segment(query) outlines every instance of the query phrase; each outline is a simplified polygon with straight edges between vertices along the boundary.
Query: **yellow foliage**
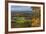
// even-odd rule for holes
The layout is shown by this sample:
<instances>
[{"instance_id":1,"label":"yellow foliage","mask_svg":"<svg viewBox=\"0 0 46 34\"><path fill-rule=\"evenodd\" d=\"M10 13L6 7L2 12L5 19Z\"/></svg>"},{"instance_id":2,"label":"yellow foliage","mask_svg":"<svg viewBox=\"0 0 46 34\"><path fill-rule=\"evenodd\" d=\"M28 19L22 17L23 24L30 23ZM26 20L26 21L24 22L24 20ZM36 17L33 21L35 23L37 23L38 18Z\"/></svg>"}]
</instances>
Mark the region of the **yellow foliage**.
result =
<instances>
[{"instance_id":1,"label":"yellow foliage","mask_svg":"<svg viewBox=\"0 0 46 34\"><path fill-rule=\"evenodd\" d=\"M40 22L39 18L35 18L37 19L33 18L32 21L32 26L37 26L35 27L40 26Z\"/></svg>"}]
</instances>

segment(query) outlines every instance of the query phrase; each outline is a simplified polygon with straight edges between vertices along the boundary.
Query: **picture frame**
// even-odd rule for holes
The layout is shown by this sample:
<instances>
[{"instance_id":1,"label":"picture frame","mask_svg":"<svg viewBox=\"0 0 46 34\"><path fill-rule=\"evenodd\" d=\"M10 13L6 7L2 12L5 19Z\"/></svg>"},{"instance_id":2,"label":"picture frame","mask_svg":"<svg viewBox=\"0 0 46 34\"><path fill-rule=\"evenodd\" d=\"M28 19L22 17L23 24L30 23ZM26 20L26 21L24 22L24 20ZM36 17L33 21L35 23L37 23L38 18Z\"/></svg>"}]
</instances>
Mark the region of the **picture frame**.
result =
<instances>
[{"instance_id":1,"label":"picture frame","mask_svg":"<svg viewBox=\"0 0 46 34\"><path fill-rule=\"evenodd\" d=\"M26 2L26 1L5 1L5 34L7 34L7 33L21 33L21 32L40 32L41 31L42 32L42 31L45 31L45 4L43 2ZM10 20L11 18L10 18L11 17L11 12L10 11L13 11L11 10L11 6L13 6L13 9L16 9L16 8L14 8L14 6L19 7L21 6L22 7L22 6L26 6L28 8L29 7L30 8L30 5L31 7L40 7L40 9L39 10L42 11L40 13L41 14L41 17L40 17L41 19L40 19L40 23L41 23L41 30L40 27L36 27L36 28L34 27L34 28L33 27L31 28L31 27L24 28L23 27L22 28L20 27L18 28L18 27L15 28L15 27L12 27L12 25L11 24L10 21L12 21ZM19 8L24 10L25 9L28 10L28 9L25 8L24 9L23 8ZM12 27L12 28L9 27ZM19 3L17 4L17 3ZM29 13L31 13L29 12ZM18 9L18 8L17 9ZM19 11L19 10L18 10ZM22 11L22 10L21 10ZM30 11L30 10L29 10ZM10 17L9 17L10 16ZM13 29L12 29L13 28Z\"/></svg>"}]
</instances>

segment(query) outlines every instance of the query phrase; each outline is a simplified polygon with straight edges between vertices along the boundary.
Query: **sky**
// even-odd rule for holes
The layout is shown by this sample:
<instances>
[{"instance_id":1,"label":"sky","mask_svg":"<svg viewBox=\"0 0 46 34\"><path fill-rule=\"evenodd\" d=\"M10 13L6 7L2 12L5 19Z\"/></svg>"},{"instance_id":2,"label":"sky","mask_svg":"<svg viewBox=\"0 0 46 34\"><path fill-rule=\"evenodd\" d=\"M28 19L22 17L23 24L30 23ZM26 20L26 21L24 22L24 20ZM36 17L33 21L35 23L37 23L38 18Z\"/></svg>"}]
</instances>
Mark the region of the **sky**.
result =
<instances>
[{"instance_id":1,"label":"sky","mask_svg":"<svg viewBox=\"0 0 46 34\"><path fill-rule=\"evenodd\" d=\"M11 11L32 11L32 8L29 6L11 6Z\"/></svg>"}]
</instances>

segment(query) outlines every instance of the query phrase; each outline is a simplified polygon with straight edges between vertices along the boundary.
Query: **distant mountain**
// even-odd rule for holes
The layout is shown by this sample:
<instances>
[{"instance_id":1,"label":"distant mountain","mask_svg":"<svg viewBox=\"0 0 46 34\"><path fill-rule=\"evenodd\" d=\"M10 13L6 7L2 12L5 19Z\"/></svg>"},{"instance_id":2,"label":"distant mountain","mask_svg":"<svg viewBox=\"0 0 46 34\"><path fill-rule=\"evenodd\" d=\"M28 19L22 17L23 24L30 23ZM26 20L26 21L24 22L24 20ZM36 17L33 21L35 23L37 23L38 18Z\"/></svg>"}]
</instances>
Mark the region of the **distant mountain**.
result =
<instances>
[{"instance_id":1,"label":"distant mountain","mask_svg":"<svg viewBox=\"0 0 46 34\"><path fill-rule=\"evenodd\" d=\"M11 11L11 13L32 13L32 11Z\"/></svg>"},{"instance_id":2,"label":"distant mountain","mask_svg":"<svg viewBox=\"0 0 46 34\"><path fill-rule=\"evenodd\" d=\"M17 14L24 15L28 15L29 17L32 13L32 11L18 11L20 12L16 11L11 11L11 15L14 16Z\"/></svg>"}]
</instances>

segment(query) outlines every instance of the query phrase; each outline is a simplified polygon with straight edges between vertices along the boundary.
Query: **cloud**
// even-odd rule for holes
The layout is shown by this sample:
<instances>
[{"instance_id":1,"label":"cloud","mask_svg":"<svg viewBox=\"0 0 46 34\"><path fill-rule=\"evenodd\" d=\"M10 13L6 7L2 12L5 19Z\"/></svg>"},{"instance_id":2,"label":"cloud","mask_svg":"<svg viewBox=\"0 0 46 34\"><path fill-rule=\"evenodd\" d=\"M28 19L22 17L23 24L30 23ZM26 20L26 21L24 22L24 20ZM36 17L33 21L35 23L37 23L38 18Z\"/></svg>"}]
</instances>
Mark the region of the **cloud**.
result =
<instances>
[{"instance_id":1,"label":"cloud","mask_svg":"<svg viewBox=\"0 0 46 34\"><path fill-rule=\"evenodd\" d=\"M32 8L28 6L11 6L11 11L32 11Z\"/></svg>"}]
</instances>

